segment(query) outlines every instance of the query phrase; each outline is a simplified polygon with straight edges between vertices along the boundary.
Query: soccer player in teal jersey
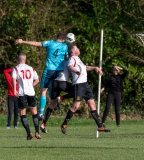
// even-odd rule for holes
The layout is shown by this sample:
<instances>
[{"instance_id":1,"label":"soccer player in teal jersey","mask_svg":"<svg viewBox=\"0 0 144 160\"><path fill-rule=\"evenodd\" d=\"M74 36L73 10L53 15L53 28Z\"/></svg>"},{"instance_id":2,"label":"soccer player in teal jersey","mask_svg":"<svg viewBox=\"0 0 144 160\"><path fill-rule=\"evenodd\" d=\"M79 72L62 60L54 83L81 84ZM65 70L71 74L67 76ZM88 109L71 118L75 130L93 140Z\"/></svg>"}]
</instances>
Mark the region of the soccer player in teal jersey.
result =
<instances>
[{"instance_id":1,"label":"soccer player in teal jersey","mask_svg":"<svg viewBox=\"0 0 144 160\"><path fill-rule=\"evenodd\" d=\"M43 117L45 105L46 105L46 93L49 88L49 96L50 94L50 90L52 82L56 77L58 77L59 72L63 71L64 69L64 67L63 62L65 58L68 54L68 48L66 43L64 43L66 38L66 34L59 32L56 38L56 40L51 40L40 42L29 41L25 41L21 39L17 39L15 42L17 43L15 44L24 44L32 46L41 47L47 48L46 49L46 54L47 54L46 58L46 62L44 70L42 75L41 82L41 92L39 110L39 116L42 117Z\"/></svg>"}]
</instances>

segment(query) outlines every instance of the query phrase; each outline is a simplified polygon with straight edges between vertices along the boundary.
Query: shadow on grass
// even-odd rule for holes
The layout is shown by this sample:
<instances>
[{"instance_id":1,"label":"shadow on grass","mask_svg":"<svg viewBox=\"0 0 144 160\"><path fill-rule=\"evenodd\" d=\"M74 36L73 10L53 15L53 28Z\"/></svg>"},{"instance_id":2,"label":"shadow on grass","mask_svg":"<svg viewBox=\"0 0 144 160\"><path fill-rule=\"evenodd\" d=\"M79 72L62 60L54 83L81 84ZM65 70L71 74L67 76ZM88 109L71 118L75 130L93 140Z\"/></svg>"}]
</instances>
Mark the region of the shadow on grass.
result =
<instances>
[{"instance_id":1,"label":"shadow on grass","mask_svg":"<svg viewBox=\"0 0 144 160\"><path fill-rule=\"evenodd\" d=\"M82 146L84 147L79 146L81 147L72 146L66 147L68 146L65 147L61 146L63 147L51 146L46 146L48 147L44 146L26 146L28 147L23 146L19 147L20 146L9 146L5 147L0 147L1 148L5 148L9 149L10 148L14 148L19 149L17 148L22 149L22 148L26 149L30 149L31 147L31 149L35 148L33 149L37 148L41 149L39 148L45 149L43 148L56 149L111 149L109 150L114 149L128 149L126 150L131 149L129 150L134 149L134 150L138 149L139 150L138 148L130 147L129 148L125 147L117 147L119 148L115 147L109 147L111 146L105 147L97 147L99 146L93 147L94 146L86 147Z\"/></svg>"},{"instance_id":2,"label":"shadow on grass","mask_svg":"<svg viewBox=\"0 0 144 160\"><path fill-rule=\"evenodd\" d=\"M112 139L117 139L121 138L119 139L126 138L144 138L144 133L131 133L127 134L129 133L125 133L118 135L113 135L109 133L101 133L98 138L96 138L96 133L94 137L94 135L82 135L84 136L80 135L73 135L75 136L71 135L63 135L63 137L59 136L52 137L55 138L59 139L64 138L75 138L88 139L105 139L110 138L108 139L114 138ZM15 139L23 138L23 136L12 136L8 135L10 136L0 136L0 138L17 138ZM42 139L44 140L43 136ZM42 137L42 134L41 135Z\"/></svg>"}]
</instances>

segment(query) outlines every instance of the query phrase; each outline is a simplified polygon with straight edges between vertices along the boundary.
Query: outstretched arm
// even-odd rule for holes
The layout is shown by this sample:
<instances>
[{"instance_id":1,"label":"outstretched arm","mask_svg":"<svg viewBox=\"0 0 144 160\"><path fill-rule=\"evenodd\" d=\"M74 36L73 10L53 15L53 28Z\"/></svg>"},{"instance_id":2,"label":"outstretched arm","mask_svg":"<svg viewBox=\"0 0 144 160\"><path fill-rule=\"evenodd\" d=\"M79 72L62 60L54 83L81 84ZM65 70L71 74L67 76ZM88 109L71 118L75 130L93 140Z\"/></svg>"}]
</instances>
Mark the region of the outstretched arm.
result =
<instances>
[{"instance_id":1,"label":"outstretched arm","mask_svg":"<svg viewBox=\"0 0 144 160\"><path fill-rule=\"evenodd\" d=\"M98 72L100 75L104 75L103 74L102 70L98 67L94 66L86 66L86 70L88 71L95 70L97 74Z\"/></svg>"},{"instance_id":2,"label":"outstretched arm","mask_svg":"<svg viewBox=\"0 0 144 160\"><path fill-rule=\"evenodd\" d=\"M42 47L42 43L40 42L28 41L24 41L21 39L16 39L15 42L17 44L24 44L32 46L41 47Z\"/></svg>"}]
</instances>

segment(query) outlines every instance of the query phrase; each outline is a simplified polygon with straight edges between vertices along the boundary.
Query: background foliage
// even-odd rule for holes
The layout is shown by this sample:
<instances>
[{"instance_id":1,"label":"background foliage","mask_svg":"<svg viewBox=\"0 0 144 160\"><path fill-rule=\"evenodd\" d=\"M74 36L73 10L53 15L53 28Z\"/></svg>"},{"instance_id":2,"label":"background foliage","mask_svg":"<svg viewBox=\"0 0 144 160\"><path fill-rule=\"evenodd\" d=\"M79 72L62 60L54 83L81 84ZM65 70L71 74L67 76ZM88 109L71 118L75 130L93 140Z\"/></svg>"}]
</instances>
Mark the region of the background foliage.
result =
<instances>
[{"instance_id":1,"label":"background foliage","mask_svg":"<svg viewBox=\"0 0 144 160\"><path fill-rule=\"evenodd\" d=\"M24 45L15 45L13 41L17 38L23 38L24 40L35 41L42 41L51 39L55 39L55 37L59 31L67 32L73 32L76 36L76 44L80 47L82 60L88 65L99 65L100 37L100 32L103 27L104 31L104 37L103 60L102 64L104 73L102 80L102 86L106 79L112 72L112 68L114 65L118 65L129 70L130 73L124 84L124 88L121 112L128 114L132 112L139 112L142 116L144 108L143 101L144 96L143 89L144 84L143 80L144 76L143 69L144 71L143 62L144 64L143 56L144 54L143 49L143 45L138 37L136 37L136 33L143 33L144 29L144 4L143 0L135 0L130 1L126 0L74 0L76 1L68 0L40 0L42 1L34 0L6 0L1 2L0 3L0 64L0 107L0 111L6 111L6 96L7 98L6 83L3 74L3 69L16 65L17 61L17 54L24 51L27 55L27 63L35 68L40 76L41 76L45 62L45 50L41 48L32 47ZM97 100L97 92L98 76L93 72L88 72L88 79ZM61 114L71 105L71 101L65 103L63 110L55 114ZM106 92L101 97L101 105L103 109L105 104ZM36 87L37 97L39 101L39 86ZM88 109L83 109L87 107L82 107L82 111L86 110L86 114ZM82 106L86 106L85 102Z\"/></svg>"}]
</instances>

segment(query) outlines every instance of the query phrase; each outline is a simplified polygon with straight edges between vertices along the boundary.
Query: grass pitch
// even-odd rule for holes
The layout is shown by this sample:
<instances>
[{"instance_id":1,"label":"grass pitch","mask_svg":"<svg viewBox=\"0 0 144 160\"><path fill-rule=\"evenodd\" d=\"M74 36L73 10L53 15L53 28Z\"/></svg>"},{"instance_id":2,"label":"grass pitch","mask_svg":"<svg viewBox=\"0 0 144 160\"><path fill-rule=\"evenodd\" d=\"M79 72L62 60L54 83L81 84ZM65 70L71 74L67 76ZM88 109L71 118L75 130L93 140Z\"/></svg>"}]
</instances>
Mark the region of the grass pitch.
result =
<instances>
[{"instance_id":1,"label":"grass pitch","mask_svg":"<svg viewBox=\"0 0 144 160\"><path fill-rule=\"evenodd\" d=\"M49 122L47 126L48 132L47 134L41 133L42 139L40 140L35 138L29 141L26 140L26 133L20 122L18 129L11 128L10 130L6 130L5 125L5 116L1 116L0 121L0 160L70 160L131 160L144 160L144 120L138 121L131 120L127 121L121 121L121 126L119 127L116 126L115 121L106 121L107 128L111 129L111 132L107 133L99 132L99 138L96 138L96 127L93 119L77 118L73 118L69 123L67 130L67 135L63 135L60 130L60 126L64 118L50 118ZM29 116L29 120L32 132L34 133L34 128L31 120L31 116Z\"/></svg>"}]
</instances>

